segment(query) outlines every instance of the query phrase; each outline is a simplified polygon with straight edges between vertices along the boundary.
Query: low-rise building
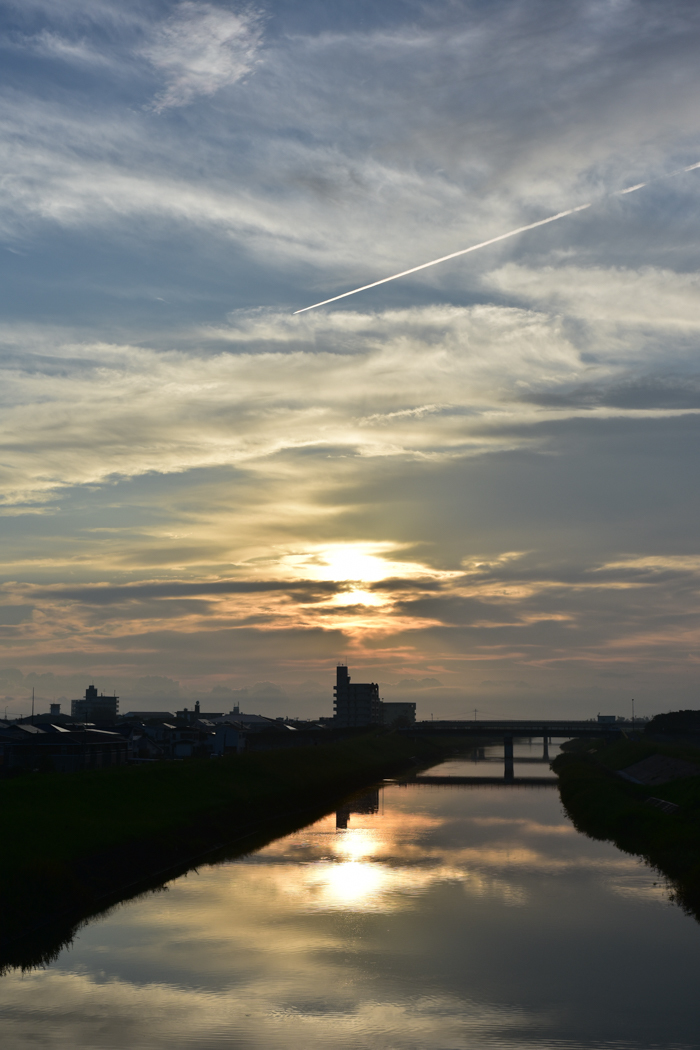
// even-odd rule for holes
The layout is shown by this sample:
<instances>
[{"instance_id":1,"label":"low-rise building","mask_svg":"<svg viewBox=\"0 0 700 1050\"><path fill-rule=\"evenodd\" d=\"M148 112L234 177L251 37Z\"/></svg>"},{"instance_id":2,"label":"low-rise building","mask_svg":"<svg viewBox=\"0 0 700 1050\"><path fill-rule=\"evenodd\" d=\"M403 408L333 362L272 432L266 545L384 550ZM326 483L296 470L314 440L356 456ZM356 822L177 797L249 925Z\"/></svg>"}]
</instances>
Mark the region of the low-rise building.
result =
<instances>
[{"instance_id":1,"label":"low-rise building","mask_svg":"<svg viewBox=\"0 0 700 1050\"><path fill-rule=\"evenodd\" d=\"M393 702L381 701L381 707L382 719L385 726L405 727L415 724L416 718L416 702Z\"/></svg>"},{"instance_id":2,"label":"low-rise building","mask_svg":"<svg viewBox=\"0 0 700 1050\"><path fill-rule=\"evenodd\" d=\"M152 720L162 720L171 722L176 719L175 713L170 711L131 711L120 716L120 720L129 721L146 722Z\"/></svg>"},{"instance_id":3,"label":"low-rise building","mask_svg":"<svg viewBox=\"0 0 700 1050\"><path fill-rule=\"evenodd\" d=\"M5 775L24 770L68 772L107 767L126 763L128 756L128 743L119 733L97 729L82 725L64 726L45 722L40 725L25 723L0 726L0 771Z\"/></svg>"},{"instance_id":4,"label":"low-rise building","mask_svg":"<svg viewBox=\"0 0 700 1050\"><path fill-rule=\"evenodd\" d=\"M215 729L214 744L214 754L218 756L224 756L230 754L239 754L245 747L246 739L246 735L245 731L241 725L224 722L217 725Z\"/></svg>"},{"instance_id":5,"label":"low-rise building","mask_svg":"<svg viewBox=\"0 0 700 1050\"><path fill-rule=\"evenodd\" d=\"M196 701L193 709L184 708L183 710L176 712L176 718L182 721L189 722L193 722L199 719L204 719L208 720L225 717L222 712L202 712L200 702Z\"/></svg>"},{"instance_id":6,"label":"low-rise building","mask_svg":"<svg viewBox=\"0 0 700 1050\"><path fill-rule=\"evenodd\" d=\"M180 759L196 757L206 757L212 753L214 745L214 734L213 727L199 724L178 725L165 722L160 722L142 726L142 735L148 738L159 746L163 758L172 759Z\"/></svg>"}]
</instances>

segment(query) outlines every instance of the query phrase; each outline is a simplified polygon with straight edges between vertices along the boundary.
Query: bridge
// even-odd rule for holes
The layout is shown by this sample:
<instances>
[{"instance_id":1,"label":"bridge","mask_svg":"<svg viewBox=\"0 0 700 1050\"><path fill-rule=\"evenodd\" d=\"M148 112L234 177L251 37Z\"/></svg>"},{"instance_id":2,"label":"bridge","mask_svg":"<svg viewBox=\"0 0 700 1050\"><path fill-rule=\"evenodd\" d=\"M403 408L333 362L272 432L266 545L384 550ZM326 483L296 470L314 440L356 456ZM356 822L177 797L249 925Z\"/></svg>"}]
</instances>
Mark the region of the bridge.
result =
<instances>
[{"instance_id":1,"label":"bridge","mask_svg":"<svg viewBox=\"0 0 700 1050\"><path fill-rule=\"evenodd\" d=\"M468 776L449 775L443 776L419 774L399 782L403 784L412 784L442 787L506 786L521 787L555 787L558 782L555 776L544 777L504 777Z\"/></svg>"},{"instance_id":2,"label":"bridge","mask_svg":"<svg viewBox=\"0 0 700 1050\"><path fill-rule=\"evenodd\" d=\"M596 720L545 719L531 720L432 720L418 722L399 731L408 735L445 735L463 738L498 739L503 741L504 751L504 780L514 781L514 761L513 746L516 739L543 738L542 762L549 761L548 745L554 739L591 738L602 738L614 739L625 733L638 729L639 725L632 721L600 722Z\"/></svg>"},{"instance_id":3,"label":"bridge","mask_svg":"<svg viewBox=\"0 0 700 1050\"><path fill-rule=\"evenodd\" d=\"M601 722L594 720L547 719L525 720L435 720L431 719L414 723L402 732L419 733L456 734L477 737L501 737L508 735L519 738L545 737L570 739L576 737L599 738L603 736L617 736L622 732L641 729L641 723L629 721Z\"/></svg>"}]
</instances>

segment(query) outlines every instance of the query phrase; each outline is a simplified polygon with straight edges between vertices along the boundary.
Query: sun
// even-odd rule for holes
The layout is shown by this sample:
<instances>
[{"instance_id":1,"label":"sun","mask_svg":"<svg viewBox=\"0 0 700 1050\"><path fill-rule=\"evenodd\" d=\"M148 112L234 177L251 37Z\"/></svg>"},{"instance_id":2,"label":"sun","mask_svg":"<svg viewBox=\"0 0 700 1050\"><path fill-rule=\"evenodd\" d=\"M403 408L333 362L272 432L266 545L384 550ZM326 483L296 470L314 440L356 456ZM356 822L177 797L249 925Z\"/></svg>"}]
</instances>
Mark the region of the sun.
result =
<instances>
[{"instance_id":1,"label":"sun","mask_svg":"<svg viewBox=\"0 0 700 1050\"><path fill-rule=\"evenodd\" d=\"M335 581L375 582L384 578L390 574L389 564L385 559L378 556L364 545L352 546L337 545L326 549L321 556L326 566L319 566L325 578Z\"/></svg>"},{"instance_id":2,"label":"sun","mask_svg":"<svg viewBox=\"0 0 700 1050\"><path fill-rule=\"evenodd\" d=\"M359 542L350 544L332 544L310 550L303 554L288 555L284 560L297 574L309 579L337 582L370 583L396 576L415 576L425 574L426 568L415 563L395 561L385 556L397 549L392 543L375 543Z\"/></svg>"}]
</instances>

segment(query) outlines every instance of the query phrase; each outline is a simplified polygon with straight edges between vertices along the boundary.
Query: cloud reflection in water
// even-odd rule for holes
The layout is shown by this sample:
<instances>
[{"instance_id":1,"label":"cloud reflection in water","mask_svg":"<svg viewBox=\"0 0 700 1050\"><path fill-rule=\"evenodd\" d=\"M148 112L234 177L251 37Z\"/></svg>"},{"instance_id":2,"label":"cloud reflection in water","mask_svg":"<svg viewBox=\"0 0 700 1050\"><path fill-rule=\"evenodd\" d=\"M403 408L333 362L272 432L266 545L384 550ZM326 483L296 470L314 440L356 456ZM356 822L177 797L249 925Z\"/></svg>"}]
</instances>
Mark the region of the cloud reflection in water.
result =
<instances>
[{"instance_id":1,"label":"cloud reflection in water","mask_svg":"<svg viewBox=\"0 0 700 1050\"><path fill-rule=\"evenodd\" d=\"M556 1046L574 1050L614 1041L621 1047L670 1046L668 1025L654 1005L663 1000L673 1012L677 1046L691 1029L689 985L700 961L698 928L668 904L652 873L609 845L584 839L563 819L556 790L461 790L389 787L378 805L367 799L337 815L326 818L243 859L196 872L172 882L168 892L136 900L82 931L73 947L44 972L11 975L0 984L0 1010L8 1049L46 1043L59 1048L219 1048L386 1050L519 1050ZM652 942L660 965L651 974L643 951Z\"/></svg>"}]
</instances>

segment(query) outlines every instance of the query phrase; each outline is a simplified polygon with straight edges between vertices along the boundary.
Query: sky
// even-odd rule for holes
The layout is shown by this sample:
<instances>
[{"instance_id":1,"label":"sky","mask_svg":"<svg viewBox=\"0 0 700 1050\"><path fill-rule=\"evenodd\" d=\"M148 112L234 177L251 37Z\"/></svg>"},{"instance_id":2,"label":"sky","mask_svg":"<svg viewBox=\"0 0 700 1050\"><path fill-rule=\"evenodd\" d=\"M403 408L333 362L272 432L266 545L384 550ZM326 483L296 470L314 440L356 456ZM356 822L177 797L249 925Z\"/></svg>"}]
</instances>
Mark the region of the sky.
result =
<instances>
[{"instance_id":1,"label":"sky","mask_svg":"<svg viewBox=\"0 0 700 1050\"><path fill-rule=\"evenodd\" d=\"M122 708L168 709L194 695L224 711L232 699L271 715L330 715L335 664L346 662L355 681L377 681L386 700L416 699L419 717L631 715L696 705L700 657L698 491L700 170L671 174L700 161L700 8L682 0L437 0L237 3L230 0L1 0L0 392L0 706L25 712L32 687L43 700L80 695L90 682L122 696ZM302 314L301 308L590 201L590 208L451 261Z\"/></svg>"}]
</instances>

